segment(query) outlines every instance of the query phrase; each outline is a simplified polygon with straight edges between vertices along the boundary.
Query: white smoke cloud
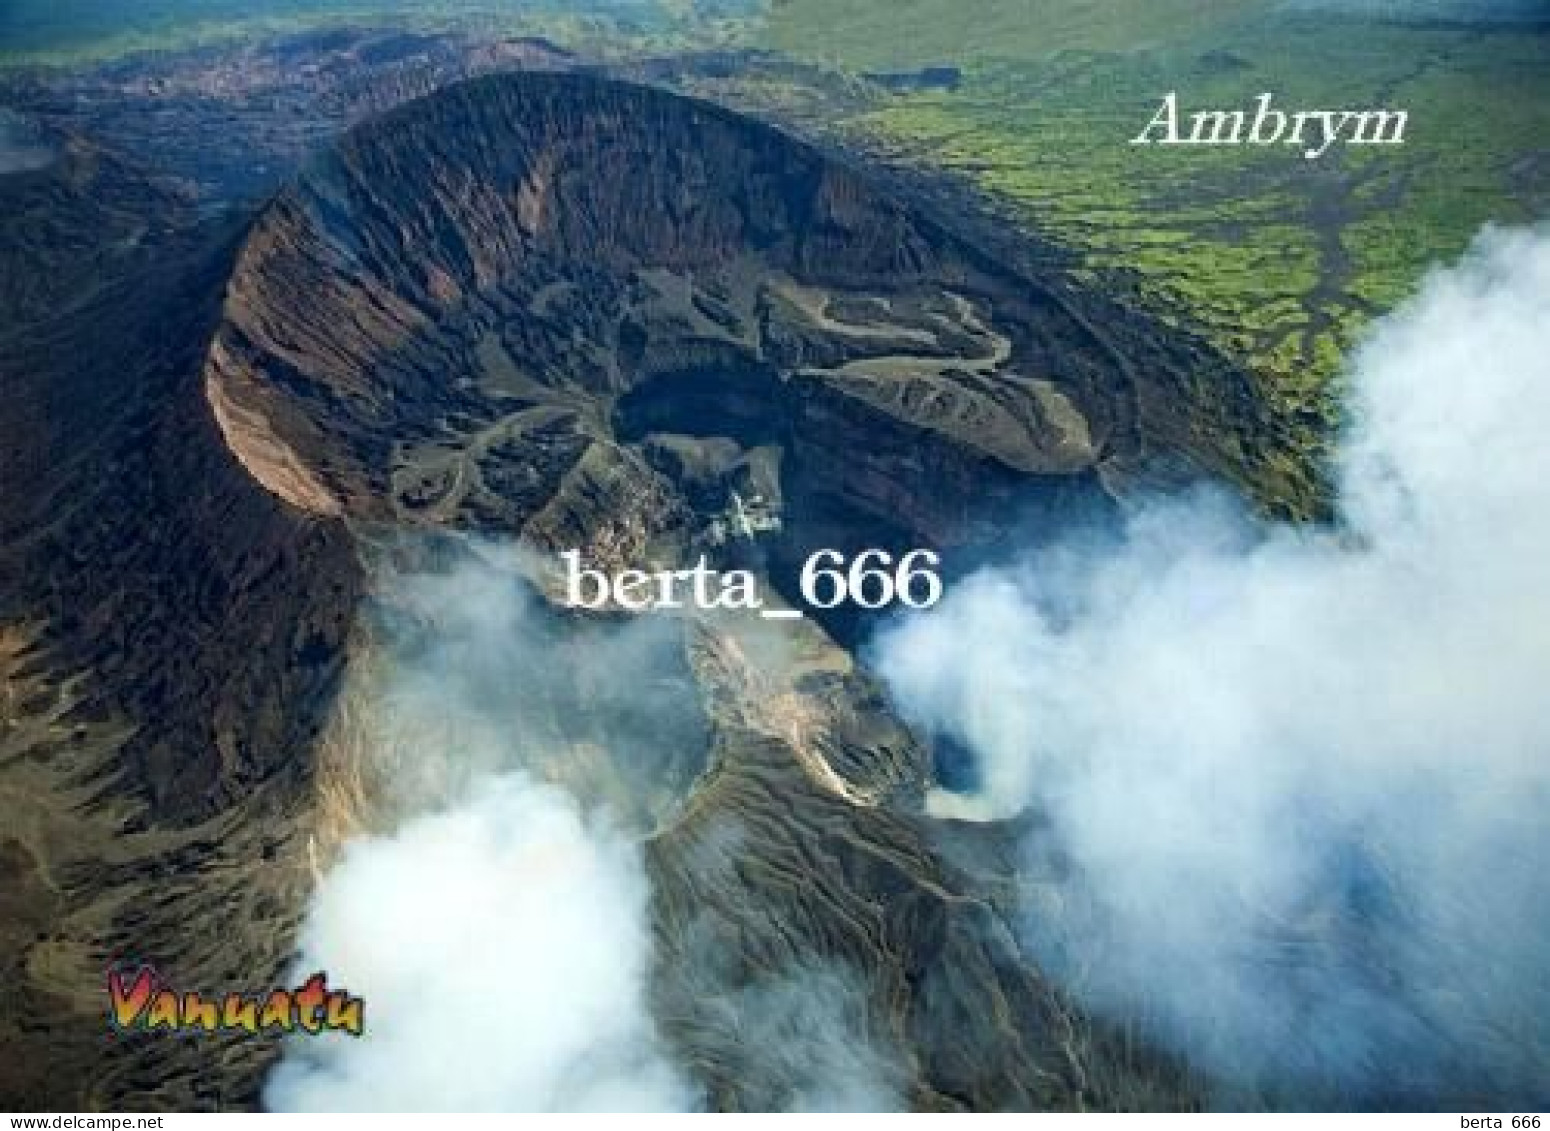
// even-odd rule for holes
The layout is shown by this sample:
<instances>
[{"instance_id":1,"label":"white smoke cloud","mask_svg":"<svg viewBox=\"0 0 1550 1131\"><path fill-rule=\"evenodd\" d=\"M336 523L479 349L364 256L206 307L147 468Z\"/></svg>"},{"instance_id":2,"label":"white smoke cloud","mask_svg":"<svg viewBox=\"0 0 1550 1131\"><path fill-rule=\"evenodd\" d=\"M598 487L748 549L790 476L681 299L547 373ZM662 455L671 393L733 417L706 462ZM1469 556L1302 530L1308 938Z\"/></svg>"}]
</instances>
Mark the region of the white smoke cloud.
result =
<instances>
[{"instance_id":1,"label":"white smoke cloud","mask_svg":"<svg viewBox=\"0 0 1550 1131\"><path fill-rule=\"evenodd\" d=\"M362 751L364 778L386 778L388 810L408 815L393 832L350 842L316 892L299 940L299 972L327 969L331 982L365 999L365 1034L298 1038L267 1083L265 1105L278 1110L577 1111L683 1111L701 1102L660 1043L646 1000L651 957L648 884L637 832L620 831L620 817L643 818L610 805L610 789L623 794L620 765L563 736L568 692L586 696L599 717L627 727L644 710L659 742L679 734L672 713L683 705L657 680L672 631L650 622L601 633L568 656L556 643L566 629L545 613L511 569L476 555L449 570L389 577L381 635L386 651L370 707L375 723ZM627 750L631 767L649 778L657 752L645 736ZM540 778L564 781L574 794Z\"/></svg>"},{"instance_id":2,"label":"white smoke cloud","mask_svg":"<svg viewBox=\"0 0 1550 1131\"><path fill-rule=\"evenodd\" d=\"M301 1041L271 1079L266 1098L275 1109L315 1111L679 1111L694 1103L694 1095L660 1051L644 995L650 946L646 912L647 889L637 848L624 838L590 827L567 795L514 775L485 782L478 798L456 809L415 819L391 837L355 843L320 888L301 939L306 970L326 966L334 982L366 997L366 1031L363 1037L331 1036Z\"/></svg>"},{"instance_id":3,"label":"white smoke cloud","mask_svg":"<svg viewBox=\"0 0 1550 1131\"><path fill-rule=\"evenodd\" d=\"M657 983L643 841L673 820L703 766L708 738L699 687L688 674L683 623L661 614L605 625L552 611L521 578L538 568L526 555L486 543L408 543L397 548L398 567L379 562L372 653L359 659L347 717L365 716L343 750L391 830L349 841L316 890L298 940L297 980L319 971L365 1001L365 1034L298 1037L266 1084L265 1104L277 1110L572 1111L691 1111L708 1103L703 1088L679 1069L650 1012L658 991L672 998L670 1014L701 1018L692 1050L732 1076L740 1105L761 1109L878 1109L902 1105L906 1076L886 1042L866 1029L864 981L817 959L751 979L736 939L678 938L667 990ZM733 886L741 841L730 827L694 863L695 882ZM762 663L787 662L765 648Z\"/></svg>"},{"instance_id":4,"label":"white smoke cloud","mask_svg":"<svg viewBox=\"0 0 1550 1131\"><path fill-rule=\"evenodd\" d=\"M995 818L1033 807L1049 815L1052 832L1028 844L1031 871L1069 860L1072 885L1028 926L1029 944L1097 1010L1137 1018L1224 1079L1271 1091L1277 1102L1493 1103L1550 1099L1550 831L1550 234L1487 231L1457 268L1432 275L1413 302L1378 325L1352 361L1351 427L1339 460L1339 531L1259 527L1223 498L1205 495L1138 506L1119 537L1091 536L969 578L937 610L896 624L879 638L874 657L904 709L919 723L968 746L979 760L983 787L975 797L937 796L938 814Z\"/></svg>"}]
</instances>

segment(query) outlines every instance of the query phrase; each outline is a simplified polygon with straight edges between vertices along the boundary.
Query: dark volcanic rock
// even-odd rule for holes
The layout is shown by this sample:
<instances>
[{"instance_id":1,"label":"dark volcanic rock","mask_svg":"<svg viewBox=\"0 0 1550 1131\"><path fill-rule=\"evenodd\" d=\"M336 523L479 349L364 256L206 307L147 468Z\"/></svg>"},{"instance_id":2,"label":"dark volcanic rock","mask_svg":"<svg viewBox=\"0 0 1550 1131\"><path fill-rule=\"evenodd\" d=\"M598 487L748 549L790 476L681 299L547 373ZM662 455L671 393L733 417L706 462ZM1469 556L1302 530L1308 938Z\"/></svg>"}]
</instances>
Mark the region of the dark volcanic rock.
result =
<instances>
[{"instance_id":1,"label":"dark volcanic rock","mask_svg":"<svg viewBox=\"0 0 1550 1131\"><path fill-rule=\"evenodd\" d=\"M252 426L227 428L237 452L282 495L313 510L382 518L414 512L499 514L506 529L525 529L576 464L577 455L539 468L543 489L514 500L468 474L438 496L436 479L461 443L460 466L479 472L489 433L523 427L543 407L591 451L636 439L614 429L613 406L656 398L678 407L653 427L687 435L722 435L736 382L714 374L751 373L766 431L779 430L790 461L784 473L801 493L806 454L823 445L832 460L866 459L866 449L830 433L895 428L924 454L875 474L836 475L828 464L817 475L835 491L854 485L857 517L907 515L918 536L947 544L966 537L975 507L1001 503L1030 476L1094 478L1107 462L1139 456L1129 374L1104 342L1039 281L1007 273L859 175L773 130L690 100L577 75L477 80L391 114L354 133L285 192L257 225L234 278L211 374L218 401ZM712 375L697 401L682 394L696 373Z\"/></svg>"},{"instance_id":2,"label":"dark volcanic rock","mask_svg":"<svg viewBox=\"0 0 1550 1131\"><path fill-rule=\"evenodd\" d=\"M63 306L80 303L140 259L162 235L191 221L192 205L178 184L149 176L118 155L82 139L41 137L26 150L36 158L10 168L4 163L4 120L0 117L0 264L0 332L33 319L59 315Z\"/></svg>"},{"instance_id":3,"label":"dark volcanic rock","mask_svg":"<svg viewBox=\"0 0 1550 1131\"><path fill-rule=\"evenodd\" d=\"M0 931L0 1105L13 1110L230 1106L253 1103L257 1073L274 1051L263 1044L116 1039L106 1023L105 973L110 964L147 962L193 986L244 985L278 976L304 890L309 749L330 703L353 617L361 571L342 525L297 512L255 484L225 444L204 395L203 364L239 232L186 226L176 204L111 155L73 151L51 172L0 180L0 194L47 213L39 229L17 234L6 213L7 254L24 238L26 250L6 263L37 262L39 277L15 283L0 340L0 486L0 795L7 813L0 839L0 906L24 906L29 929ZM143 206L132 246L116 242Z\"/></svg>"},{"instance_id":4,"label":"dark volcanic rock","mask_svg":"<svg viewBox=\"0 0 1550 1131\"><path fill-rule=\"evenodd\" d=\"M734 491L769 505L783 524L760 548L775 584L787 590L802 558L818 547L969 547L994 539L1013 510L1054 523L1104 505L1106 474L1139 466L1147 455L1135 376L1154 355L1125 356L1115 340L1149 342L1152 328L1121 316L1105 337L1061 289L1004 267L871 179L772 129L698 102L579 74L479 79L400 109L353 132L281 195L254 226L232 278L209 369L210 394L230 445L257 479L301 510L384 522L507 532L542 550L580 547L605 567L680 560L720 545L711 532ZM817 963L863 972L864 1009L914 1068L906 1091L920 1107L1051 1107L1184 1102L1175 1077L1082 1020L1022 959L1001 914L937 856L919 806L931 759L856 673L793 687L743 664L735 641L709 626L695 667L712 705L711 767L688 812L653 838L662 973L656 998L671 1035L725 1107L775 1103L724 1022L748 988ZM735 867L705 845L737 842ZM836 617L826 624L846 640L859 628Z\"/></svg>"},{"instance_id":5,"label":"dark volcanic rock","mask_svg":"<svg viewBox=\"0 0 1550 1131\"><path fill-rule=\"evenodd\" d=\"M319 813L316 737L350 650L364 575L354 538L386 527L506 533L539 550L580 548L601 567L746 559L786 592L802 557L823 545L976 551L999 536L1012 509L1052 525L1089 512L1161 449L1189 456L1175 400L1179 353L1151 325L987 252L866 175L770 128L664 92L573 74L476 79L353 130L239 234L171 225L69 316L0 332L14 408L4 420L0 677L17 711L0 739L0 789L45 799L36 832L0 846L0 898L66 876L34 934L0 933L3 968L42 971L26 984L57 1029L58 1083L0 1077L0 1092L67 1105L211 1106L249 1103L272 1046L220 1044L202 1066L185 1042L123 1042L103 1051L101 969L112 960L155 961L190 986L259 985L278 968L305 890ZM855 972L866 1024L901 1052L910 1102L929 1108L1185 1106L1192 1098L1176 1070L1082 1017L1020 955L994 885L943 858L939 831L920 811L932 760L846 653L855 622L803 623L772 652L801 651L807 666L763 670L737 628L707 620L685 629L685 673L705 702L704 775L650 843L659 962L655 1001L664 1029L722 1107L781 1103L741 1045L738 1001L766 981L815 967ZM726 537L728 508L747 500L773 521L757 541ZM0 1049L23 1034L33 1015L0 1011ZM84 1097L65 1081L98 1079Z\"/></svg>"}]
</instances>

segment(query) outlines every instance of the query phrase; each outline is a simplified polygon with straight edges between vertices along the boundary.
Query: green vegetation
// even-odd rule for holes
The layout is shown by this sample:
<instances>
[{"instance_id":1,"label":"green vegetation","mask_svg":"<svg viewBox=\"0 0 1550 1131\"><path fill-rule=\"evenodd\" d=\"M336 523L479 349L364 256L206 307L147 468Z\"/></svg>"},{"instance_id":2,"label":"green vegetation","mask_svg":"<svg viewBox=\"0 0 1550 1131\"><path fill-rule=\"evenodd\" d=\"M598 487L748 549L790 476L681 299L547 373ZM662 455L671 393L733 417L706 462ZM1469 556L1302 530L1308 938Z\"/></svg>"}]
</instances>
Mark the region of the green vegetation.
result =
<instances>
[{"instance_id":1,"label":"green vegetation","mask_svg":"<svg viewBox=\"0 0 1550 1131\"><path fill-rule=\"evenodd\" d=\"M970 17L952 0L781 0L773 10L770 41L804 58L854 70L891 70L948 65L963 69L958 88L882 97L845 119L840 128L895 159L953 169L1006 201L1030 224L1078 250L1091 278L1126 277L1149 308L1169 319L1189 323L1257 374L1276 412L1283 449L1255 474L1257 487L1308 499L1337 408L1332 379L1366 321L1400 301L1434 262L1456 256L1483 223L1536 220L1550 205L1550 37L1527 29L1460 28L1274 15L1268 4L1103 3L1069 0L980 3ZM1160 148L1128 146L1170 89L1179 91L1182 110L1245 107L1267 90L1282 108L1406 108L1412 119L1404 148L1334 149L1316 162L1281 147Z\"/></svg>"},{"instance_id":2,"label":"green vegetation","mask_svg":"<svg viewBox=\"0 0 1550 1131\"><path fill-rule=\"evenodd\" d=\"M1262 466L1244 474L1256 489L1305 509L1339 407L1334 384L1343 357L1371 318L1400 302L1431 264L1456 256L1483 223L1532 221L1550 211L1550 32L1529 28L1408 24L1292 13L1284 0L771 0L762 26L756 18L765 0L208 0L0 0L0 62L75 63L231 39L352 24L545 36L595 54L662 52L735 44L771 47L820 66L827 75L757 67L701 93L780 111L895 159L956 172L1003 201L1019 220L1077 250L1080 274L1201 333L1256 374L1276 415ZM1180 92L1181 110L1245 107L1268 90L1282 109L1405 108L1411 123L1404 148L1334 149L1316 162L1281 147L1159 148L1128 145L1170 89ZM957 86L896 94L839 76L945 66L961 71Z\"/></svg>"},{"instance_id":3,"label":"green vegetation","mask_svg":"<svg viewBox=\"0 0 1550 1131\"><path fill-rule=\"evenodd\" d=\"M944 63L961 63L991 59L1034 59L1064 50L1120 51L1172 41L1236 23L1264 6L1263 0L772 0L769 38L774 47L793 55L860 70L908 69Z\"/></svg>"}]
</instances>

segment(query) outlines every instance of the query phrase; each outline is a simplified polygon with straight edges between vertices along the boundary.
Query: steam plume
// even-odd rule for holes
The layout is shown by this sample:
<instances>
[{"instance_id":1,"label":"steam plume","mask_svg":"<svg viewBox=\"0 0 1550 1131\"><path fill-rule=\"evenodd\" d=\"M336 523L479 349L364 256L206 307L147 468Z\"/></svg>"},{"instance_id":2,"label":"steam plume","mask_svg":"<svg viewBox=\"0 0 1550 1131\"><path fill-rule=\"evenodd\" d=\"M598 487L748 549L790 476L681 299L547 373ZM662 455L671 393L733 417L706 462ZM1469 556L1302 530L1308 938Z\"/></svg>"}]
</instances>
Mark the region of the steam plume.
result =
<instances>
[{"instance_id":1,"label":"steam plume","mask_svg":"<svg viewBox=\"0 0 1550 1131\"><path fill-rule=\"evenodd\" d=\"M998 818L1032 807L1050 817L1050 832L1027 843L1031 897L1042 896L1026 932L1039 958L1099 1011L1139 1021L1223 1082L1222 1103L1252 1102L1229 1084L1281 1103L1542 1105L1550 1095L1550 831L1550 441L1550 234L1488 231L1456 268L1433 275L1411 303L1379 324L1352 361L1351 426L1339 459L1340 531L1258 527L1223 497L1205 495L1139 505L1118 538L1092 536L971 577L934 612L896 624L877 641L875 660L915 721L968 746L979 760L983 789L975 796L937 795L939 814Z\"/></svg>"},{"instance_id":2,"label":"steam plume","mask_svg":"<svg viewBox=\"0 0 1550 1131\"><path fill-rule=\"evenodd\" d=\"M301 977L320 969L366 1002L365 1036L298 1038L268 1083L266 1103L285 1110L693 1110L707 1100L676 1066L648 1008L654 957L642 841L672 820L704 763L708 740L700 690L688 672L683 623L661 614L606 627L550 610L519 577L521 556L484 544L411 547L411 566L380 567L375 657L360 660L344 729L326 751L327 815L347 843L320 881L299 939ZM861 982L819 960L748 983L742 954L691 938L669 985L691 989L677 1010L708 1015L693 1051L732 1075L742 1104L756 1108L878 1108L903 1103L903 1074L890 1050L866 1032ZM700 880L735 864L737 850L730 841L700 861Z\"/></svg>"},{"instance_id":3,"label":"steam plume","mask_svg":"<svg viewBox=\"0 0 1550 1131\"><path fill-rule=\"evenodd\" d=\"M555 643L566 629L531 596L513 571L476 554L447 569L389 575L384 587L383 654L369 690L372 730L355 748L374 804L397 819L396 828L350 842L315 894L300 940L302 970L322 969L366 1000L365 1036L298 1040L270 1080L264 1099L273 1108L297 1110L685 1110L699 1101L662 1049L645 1001L650 962L649 889L639 845L642 828L624 831L622 821L648 819L609 800L645 794L663 747L692 723L687 705L648 673L671 670L672 629L654 621L594 635L588 646L561 652ZM645 724L626 762L608 760L609 739L632 722ZM592 736L563 733L567 718L592 721ZM562 701L565 694L587 694L591 715Z\"/></svg>"}]
</instances>

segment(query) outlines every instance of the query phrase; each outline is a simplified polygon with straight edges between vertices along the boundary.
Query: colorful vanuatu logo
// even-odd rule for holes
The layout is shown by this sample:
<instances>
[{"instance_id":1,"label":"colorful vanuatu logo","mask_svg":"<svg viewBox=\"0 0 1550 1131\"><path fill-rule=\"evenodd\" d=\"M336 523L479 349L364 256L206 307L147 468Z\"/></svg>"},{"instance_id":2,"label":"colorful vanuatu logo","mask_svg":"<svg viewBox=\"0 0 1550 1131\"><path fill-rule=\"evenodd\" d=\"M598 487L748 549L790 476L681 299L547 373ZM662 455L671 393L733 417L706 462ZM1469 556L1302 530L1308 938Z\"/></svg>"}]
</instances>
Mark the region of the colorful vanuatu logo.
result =
<instances>
[{"instance_id":1,"label":"colorful vanuatu logo","mask_svg":"<svg viewBox=\"0 0 1550 1131\"><path fill-rule=\"evenodd\" d=\"M196 991L181 992L164 982L153 968L145 965L131 975L119 966L109 970L107 977L111 1022L118 1031L177 1032L243 1032L251 1034L275 1034L341 1032L360 1037L364 1027L364 1001L341 990L329 990L326 973L317 972L295 989L278 988L264 993L230 993L206 996Z\"/></svg>"}]
</instances>

